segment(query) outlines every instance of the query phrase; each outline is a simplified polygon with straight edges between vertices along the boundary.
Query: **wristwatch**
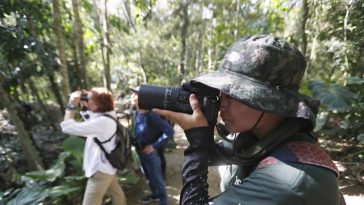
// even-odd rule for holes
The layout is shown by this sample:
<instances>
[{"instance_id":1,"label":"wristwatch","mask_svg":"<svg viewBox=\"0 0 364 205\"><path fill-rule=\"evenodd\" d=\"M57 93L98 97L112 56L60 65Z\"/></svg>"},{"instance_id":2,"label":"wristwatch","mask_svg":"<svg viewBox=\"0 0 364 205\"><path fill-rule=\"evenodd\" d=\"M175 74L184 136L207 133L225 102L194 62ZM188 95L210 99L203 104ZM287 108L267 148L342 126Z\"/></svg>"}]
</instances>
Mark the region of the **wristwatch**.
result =
<instances>
[{"instance_id":1,"label":"wristwatch","mask_svg":"<svg viewBox=\"0 0 364 205\"><path fill-rule=\"evenodd\" d=\"M68 110L73 110L77 107L75 105L71 103L67 103L66 108Z\"/></svg>"}]
</instances>

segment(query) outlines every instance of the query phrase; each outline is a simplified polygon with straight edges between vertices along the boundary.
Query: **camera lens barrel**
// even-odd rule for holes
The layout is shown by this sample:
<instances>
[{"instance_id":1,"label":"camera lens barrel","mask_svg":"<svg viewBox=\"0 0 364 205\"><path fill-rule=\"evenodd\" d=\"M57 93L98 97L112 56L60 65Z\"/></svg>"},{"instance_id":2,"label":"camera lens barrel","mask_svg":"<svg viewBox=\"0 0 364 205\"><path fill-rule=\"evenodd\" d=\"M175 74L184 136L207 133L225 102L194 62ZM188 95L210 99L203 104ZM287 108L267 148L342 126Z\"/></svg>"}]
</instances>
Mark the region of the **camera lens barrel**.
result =
<instances>
[{"instance_id":1,"label":"camera lens barrel","mask_svg":"<svg viewBox=\"0 0 364 205\"><path fill-rule=\"evenodd\" d=\"M187 91L180 88L168 87L161 87L149 85L142 85L140 86L138 102L139 108L143 109L147 109L149 110L153 108L157 108L180 112L188 113L192 113L192 109L189 102L189 97L191 93Z\"/></svg>"}]
</instances>

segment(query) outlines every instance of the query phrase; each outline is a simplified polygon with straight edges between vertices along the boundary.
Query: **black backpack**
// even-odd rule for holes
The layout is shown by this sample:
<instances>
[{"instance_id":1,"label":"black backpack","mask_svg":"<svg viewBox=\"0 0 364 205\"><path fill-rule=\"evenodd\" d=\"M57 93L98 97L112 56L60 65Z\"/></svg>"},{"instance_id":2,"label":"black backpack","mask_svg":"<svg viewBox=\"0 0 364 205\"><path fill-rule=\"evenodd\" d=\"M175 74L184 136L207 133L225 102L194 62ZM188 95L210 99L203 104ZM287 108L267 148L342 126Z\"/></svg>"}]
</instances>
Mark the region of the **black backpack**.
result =
<instances>
[{"instance_id":1,"label":"black backpack","mask_svg":"<svg viewBox=\"0 0 364 205\"><path fill-rule=\"evenodd\" d=\"M114 120L117 126L116 132L108 139L104 141L99 141L95 136L94 140L99 146L112 166L118 170L122 170L126 168L132 160L132 154L130 138L130 134L128 129L121 125L119 121L113 117L107 114L102 115L108 117ZM102 144L109 142L113 137L116 137L115 141L116 145L116 147L109 153L106 151Z\"/></svg>"}]
</instances>

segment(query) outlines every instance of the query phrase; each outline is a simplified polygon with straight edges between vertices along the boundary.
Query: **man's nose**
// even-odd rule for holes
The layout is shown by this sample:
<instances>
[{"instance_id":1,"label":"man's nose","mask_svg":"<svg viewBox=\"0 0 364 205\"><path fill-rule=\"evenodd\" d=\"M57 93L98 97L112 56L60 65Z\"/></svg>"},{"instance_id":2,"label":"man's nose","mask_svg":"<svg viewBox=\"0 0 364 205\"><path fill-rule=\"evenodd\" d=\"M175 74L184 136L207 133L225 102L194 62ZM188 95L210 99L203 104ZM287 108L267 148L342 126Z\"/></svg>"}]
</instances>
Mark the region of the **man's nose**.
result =
<instances>
[{"instance_id":1,"label":"man's nose","mask_svg":"<svg viewBox=\"0 0 364 205\"><path fill-rule=\"evenodd\" d=\"M225 111L226 110L227 102L226 98L222 97L221 96L220 103L220 111Z\"/></svg>"}]
</instances>

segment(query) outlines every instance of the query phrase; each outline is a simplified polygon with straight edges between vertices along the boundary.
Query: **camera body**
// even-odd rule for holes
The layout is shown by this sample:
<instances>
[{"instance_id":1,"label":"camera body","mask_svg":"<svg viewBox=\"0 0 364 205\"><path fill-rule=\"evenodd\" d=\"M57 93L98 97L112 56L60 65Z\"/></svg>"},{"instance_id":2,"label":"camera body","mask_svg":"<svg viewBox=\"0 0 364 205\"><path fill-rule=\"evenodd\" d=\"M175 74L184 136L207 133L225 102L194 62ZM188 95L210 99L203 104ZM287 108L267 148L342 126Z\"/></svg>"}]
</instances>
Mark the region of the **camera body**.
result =
<instances>
[{"instance_id":1,"label":"camera body","mask_svg":"<svg viewBox=\"0 0 364 205\"><path fill-rule=\"evenodd\" d=\"M89 91L85 90L79 91L80 90L76 91L75 91L69 94L68 93L68 98L72 98L79 97L80 99L80 101L86 101L86 103L89 99L88 97Z\"/></svg>"},{"instance_id":2,"label":"camera body","mask_svg":"<svg viewBox=\"0 0 364 205\"><path fill-rule=\"evenodd\" d=\"M86 101L87 102L89 98L88 97L88 93L86 92L82 92L80 97L80 101Z\"/></svg>"},{"instance_id":3,"label":"camera body","mask_svg":"<svg viewBox=\"0 0 364 205\"><path fill-rule=\"evenodd\" d=\"M216 89L206 86L200 83L194 82L190 82L188 83L184 83L181 88L175 87L162 87L150 85L141 85L139 91L138 104L139 108L144 109L149 109L156 108L192 114L193 111L190 105L189 100L189 96L194 93L197 97L201 108L210 126L214 126L216 123L218 112L220 107L220 103L219 96L220 91Z\"/></svg>"}]
</instances>

